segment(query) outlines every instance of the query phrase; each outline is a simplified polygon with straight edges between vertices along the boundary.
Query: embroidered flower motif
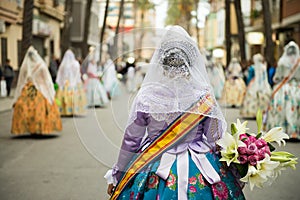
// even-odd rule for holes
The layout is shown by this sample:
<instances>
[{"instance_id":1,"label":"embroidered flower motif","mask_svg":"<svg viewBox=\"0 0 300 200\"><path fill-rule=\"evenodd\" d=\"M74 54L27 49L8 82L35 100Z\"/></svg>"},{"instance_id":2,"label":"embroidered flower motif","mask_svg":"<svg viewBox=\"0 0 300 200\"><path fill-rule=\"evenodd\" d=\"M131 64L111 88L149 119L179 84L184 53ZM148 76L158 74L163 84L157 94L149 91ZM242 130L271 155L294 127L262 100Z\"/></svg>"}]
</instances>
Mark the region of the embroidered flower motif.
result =
<instances>
[{"instance_id":1,"label":"embroidered flower motif","mask_svg":"<svg viewBox=\"0 0 300 200\"><path fill-rule=\"evenodd\" d=\"M227 170L222 166L221 165L220 172L222 176L227 176Z\"/></svg>"},{"instance_id":2,"label":"embroidered flower motif","mask_svg":"<svg viewBox=\"0 0 300 200\"><path fill-rule=\"evenodd\" d=\"M152 175L148 178L147 185L149 189L156 188L156 186L157 186L159 181L158 180L158 176L154 174Z\"/></svg>"},{"instance_id":3,"label":"embroidered flower motif","mask_svg":"<svg viewBox=\"0 0 300 200\"><path fill-rule=\"evenodd\" d=\"M192 177L190 178L189 179L189 184L195 185L197 182L197 181L196 177Z\"/></svg>"},{"instance_id":4,"label":"embroidered flower motif","mask_svg":"<svg viewBox=\"0 0 300 200\"><path fill-rule=\"evenodd\" d=\"M196 187L194 186L189 186L189 192L194 193L198 192L197 191Z\"/></svg>"},{"instance_id":5,"label":"embroidered flower motif","mask_svg":"<svg viewBox=\"0 0 300 200\"><path fill-rule=\"evenodd\" d=\"M170 174L167 180L166 185L168 187L172 190L175 190L176 188L176 177L171 171Z\"/></svg>"},{"instance_id":6,"label":"embroidered flower motif","mask_svg":"<svg viewBox=\"0 0 300 200\"><path fill-rule=\"evenodd\" d=\"M138 200L140 199L141 193L137 193L137 195L135 199Z\"/></svg>"},{"instance_id":7,"label":"embroidered flower motif","mask_svg":"<svg viewBox=\"0 0 300 200\"><path fill-rule=\"evenodd\" d=\"M134 194L133 190L130 194L130 199L133 199L134 195Z\"/></svg>"},{"instance_id":8,"label":"embroidered flower motif","mask_svg":"<svg viewBox=\"0 0 300 200\"><path fill-rule=\"evenodd\" d=\"M212 189L215 196L219 199L227 199L228 197L228 189L225 183L221 181L222 182L218 182L218 183L212 185Z\"/></svg>"},{"instance_id":9,"label":"embroidered flower motif","mask_svg":"<svg viewBox=\"0 0 300 200\"><path fill-rule=\"evenodd\" d=\"M204 186L206 186L206 183L205 182L202 174L199 174L198 177L199 183Z\"/></svg>"}]
</instances>

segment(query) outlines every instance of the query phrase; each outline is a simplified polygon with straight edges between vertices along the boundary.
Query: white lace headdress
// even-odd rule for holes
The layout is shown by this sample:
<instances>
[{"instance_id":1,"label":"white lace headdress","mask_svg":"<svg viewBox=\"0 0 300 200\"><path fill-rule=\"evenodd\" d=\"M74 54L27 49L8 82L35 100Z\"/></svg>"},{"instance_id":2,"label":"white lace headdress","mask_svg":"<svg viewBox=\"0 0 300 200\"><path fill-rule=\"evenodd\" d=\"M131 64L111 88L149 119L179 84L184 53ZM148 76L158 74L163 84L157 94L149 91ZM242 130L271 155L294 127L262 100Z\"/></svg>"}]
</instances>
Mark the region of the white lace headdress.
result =
<instances>
[{"instance_id":1,"label":"white lace headdress","mask_svg":"<svg viewBox=\"0 0 300 200\"><path fill-rule=\"evenodd\" d=\"M17 87L16 88L14 98L14 102L16 102L18 98L21 94L23 88L26 84L28 81L32 81L37 90L39 90L42 94L51 104L54 102L55 92L53 84L50 73L46 64L42 58L34 48L33 46L30 46L27 51L23 60L20 70Z\"/></svg>"},{"instance_id":2,"label":"white lace headdress","mask_svg":"<svg viewBox=\"0 0 300 200\"><path fill-rule=\"evenodd\" d=\"M280 58L278 62L278 65L283 65L287 67L288 68L292 68L293 66L296 62L300 55L299 51L299 47L294 41L290 41L284 48L284 52L282 56Z\"/></svg>"},{"instance_id":3,"label":"white lace headdress","mask_svg":"<svg viewBox=\"0 0 300 200\"><path fill-rule=\"evenodd\" d=\"M187 110L191 105L203 98L209 93L213 98L213 102L209 105L212 109L210 113L206 114L201 111L192 111L196 114L207 115L219 122L218 127L221 135L226 129L226 123L222 113L215 99L213 91L209 81L205 66L205 63L196 44L184 29L179 26L171 26L165 33L161 40L159 45L155 51L148 67L147 73L140 89L133 103L130 114L128 124L131 124L137 117L137 113L140 112L150 113L155 119L170 122L182 112L191 112Z\"/></svg>"},{"instance_id":4,"label":"white lace headdress","mask_svg":"<svg viewBox=\"0 0 300 200\"><path fill-rule=\"evenodd\" d=\"M79 83L81 82L80 65L78 61L77 61L73 52L70 49L66 51L66 52L59 67L57 76L56 81L56 82L62 90L67 80L69 82L69 86L73 88Z\"/></svg>"}]
</instances>

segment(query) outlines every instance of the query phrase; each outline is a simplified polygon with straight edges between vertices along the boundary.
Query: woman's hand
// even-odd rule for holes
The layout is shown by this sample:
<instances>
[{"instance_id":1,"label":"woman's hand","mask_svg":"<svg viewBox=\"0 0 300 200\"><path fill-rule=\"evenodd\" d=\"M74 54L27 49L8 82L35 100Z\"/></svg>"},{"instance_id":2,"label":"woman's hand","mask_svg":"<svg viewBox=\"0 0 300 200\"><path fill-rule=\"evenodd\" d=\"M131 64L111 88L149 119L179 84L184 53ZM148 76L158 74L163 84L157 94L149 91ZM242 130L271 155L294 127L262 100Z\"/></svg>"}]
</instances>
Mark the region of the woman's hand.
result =
<instances>
[{"instance_id":1,"label":"woman's hand","mask_svg":"<svg viewBox=\"0 0 300 200\"><path fill-rule=\"evenodd\" d=\"M111 196L115 187L114 186L113 184L109 184L107 190L108 195L110 195Z\"/></svg>"}]
</instances>

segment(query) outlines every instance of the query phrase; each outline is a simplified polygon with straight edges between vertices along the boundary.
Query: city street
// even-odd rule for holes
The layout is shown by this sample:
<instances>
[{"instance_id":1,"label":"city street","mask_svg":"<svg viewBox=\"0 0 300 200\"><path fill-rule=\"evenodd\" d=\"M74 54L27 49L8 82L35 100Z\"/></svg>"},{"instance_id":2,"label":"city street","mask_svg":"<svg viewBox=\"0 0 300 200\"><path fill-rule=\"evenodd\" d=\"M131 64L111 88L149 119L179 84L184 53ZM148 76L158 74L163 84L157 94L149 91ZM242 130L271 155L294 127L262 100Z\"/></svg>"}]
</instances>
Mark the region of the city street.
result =
<instances>
[{"instance_id":1,"label":"city street","mask_svg":"<svg viewBox=\"0 0 300 200\"><path fill-rule=\"evenodd\" d=\"M116 161L119 147L122 137L122 133L126 124L128 113L128 108L134 96L127 93L123 87L122 96L111 101L111 103L104 108L89 109L85 117L66 118L62 118L63 124L63 131L49 136L30 136L30 135L15 137L10 134L12 111L6 111L0 112L0 119L1 123L0 134L0 200L104 200L109 198L106 192L106 182L103 177L108 169ZM261 189L255 188L252 192L247 185L244 190L247 200L261 200L265 199L280 200L294 200L299 199L300 166L297 164L297 170L286 169L273 185ZM228 123L233 122L239 115L239 110L231 108L223 108L223 112L226 118ZM294 143L288 142L285 149L300 157L300 143ZM252 130L256 130L256 125L254 120L249 120L249 126Z\"/></svg>"}]
</instances>

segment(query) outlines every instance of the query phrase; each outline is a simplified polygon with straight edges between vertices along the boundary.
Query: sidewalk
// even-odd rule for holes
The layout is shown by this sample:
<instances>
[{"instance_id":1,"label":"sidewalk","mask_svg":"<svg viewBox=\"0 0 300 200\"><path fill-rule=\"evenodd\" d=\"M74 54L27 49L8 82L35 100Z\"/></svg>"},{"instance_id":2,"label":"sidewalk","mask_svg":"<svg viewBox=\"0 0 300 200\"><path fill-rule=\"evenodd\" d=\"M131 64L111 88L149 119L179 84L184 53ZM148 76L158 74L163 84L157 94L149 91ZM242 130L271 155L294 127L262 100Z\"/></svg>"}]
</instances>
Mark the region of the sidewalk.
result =
<instances>
[{"instance_id":1,"label":"sidewalk","mask_svg":"<svg viewBox=\"0 0 300 200\"><path fill-rule=\"evenodd\" d=\"M13 97L11 96L9 97L0 97L0 112L5 112L11 110L12 108Z\"/></svg>"},{"instance_id":2,"label":"sidewalk","mask_svg":"<svg viewBox=\"0 0 300 200\"><path fill-rule=\"evenodd\" d=\"M15 88L12 88L11 93L9 97L0 97L0 112L4 112L8 111L12 109L12 107L14 96L13 97L15 90Z\"/></svg>"}]
</instances>

